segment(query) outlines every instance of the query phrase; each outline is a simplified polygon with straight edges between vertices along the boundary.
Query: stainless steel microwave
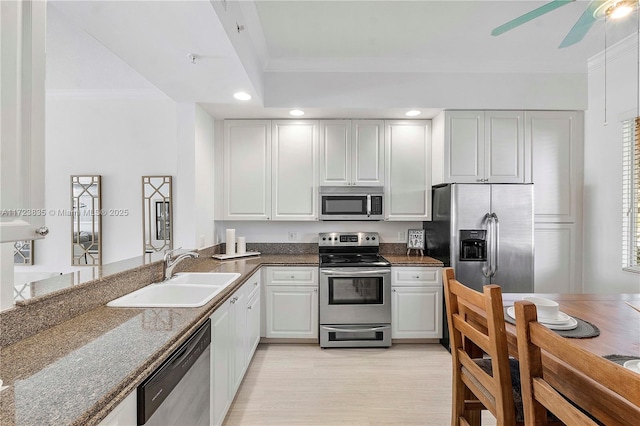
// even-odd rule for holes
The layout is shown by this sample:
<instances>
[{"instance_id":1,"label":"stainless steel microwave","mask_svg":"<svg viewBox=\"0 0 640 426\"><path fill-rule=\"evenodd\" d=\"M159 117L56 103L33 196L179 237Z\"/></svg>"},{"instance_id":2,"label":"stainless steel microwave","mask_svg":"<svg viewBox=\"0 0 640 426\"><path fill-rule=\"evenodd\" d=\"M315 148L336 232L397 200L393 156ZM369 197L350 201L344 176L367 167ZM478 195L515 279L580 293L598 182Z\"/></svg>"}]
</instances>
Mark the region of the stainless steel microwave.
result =
<instances>
[{"instance_id":1,"label":"stainless steel microwave","mask_svg":"<svg viewBox=\"0 0 640 426\"><path fill-rule=\"evenodd\" d=\"M319 193L320 219L323 220L347 221L351 220L355 221L380 220L384 220L383 208L384 205L383 200L384 188L380 186L320 186Z\"/></svg>"}]
</instances>

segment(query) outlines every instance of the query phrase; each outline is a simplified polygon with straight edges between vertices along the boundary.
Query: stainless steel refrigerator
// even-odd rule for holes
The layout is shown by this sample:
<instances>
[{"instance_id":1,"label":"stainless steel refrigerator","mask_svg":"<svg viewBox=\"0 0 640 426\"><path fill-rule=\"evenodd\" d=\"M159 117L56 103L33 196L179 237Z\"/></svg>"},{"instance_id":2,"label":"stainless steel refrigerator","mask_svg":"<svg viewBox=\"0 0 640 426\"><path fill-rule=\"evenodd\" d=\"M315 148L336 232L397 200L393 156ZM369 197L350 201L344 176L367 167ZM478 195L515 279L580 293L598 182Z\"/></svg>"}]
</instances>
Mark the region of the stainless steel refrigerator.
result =
<instances>
[{"instance_id":1,"label":"stainless steel refrigerator","mask_svg":"<svg viewBox=\"0 0 640 426\"><path fill-rule=\"evenodd\" d=\"M533 214L534 188L533 184L445 184L432 187L433 202L432 221L424 223L427 254L443 261L445 265L454 267L457 279L465 285L480 291L485 284L500 284L503 293L512 292L533 292L534 280L534 246L533 235L534 219Z\"/></svg>"}]
</instances>

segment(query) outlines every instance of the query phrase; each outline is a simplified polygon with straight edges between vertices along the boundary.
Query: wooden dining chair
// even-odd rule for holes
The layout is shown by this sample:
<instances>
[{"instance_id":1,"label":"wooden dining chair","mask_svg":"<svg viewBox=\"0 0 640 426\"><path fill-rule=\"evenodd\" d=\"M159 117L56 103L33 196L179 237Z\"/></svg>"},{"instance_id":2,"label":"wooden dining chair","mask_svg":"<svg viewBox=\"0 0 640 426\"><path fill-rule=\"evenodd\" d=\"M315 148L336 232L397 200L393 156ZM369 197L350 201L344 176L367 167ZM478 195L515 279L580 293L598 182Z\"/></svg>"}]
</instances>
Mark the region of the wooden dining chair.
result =
<instances>
[{"instance_id":1,"label":"wooden dining chair","mask_svg":"<svg viewBox=\"0 0 640 426\"><path fill-rule=\"evenodd\" d=\"M517 338L524 411L526 425L542 425L549 411L567 425L636 425L640 424L640 375L604 358L583 349L537 322L537 314L535 304L527 301L516 301L515 305Z\"/></svg>"},{"instance_id":2,"label":"wooden dining chair","mask_svg":"<svg viewBox=\"0 0 640 426\"><path fill-rule=\"evenodd\" d=\"M497 285L485 285L481 294L457 281L452 268L445 268L443 272L447 314L450 333L453 368L453 378L452 425L468 424L478 426L481 422L481 410L489 410L497 420L497 425L511 425L523 422L522 409L517 420L515 402L520 400L518 361L509 360L501 288ZM512 380L512 369L514 377L516 384Z\"/></svg>"}]
</instances>

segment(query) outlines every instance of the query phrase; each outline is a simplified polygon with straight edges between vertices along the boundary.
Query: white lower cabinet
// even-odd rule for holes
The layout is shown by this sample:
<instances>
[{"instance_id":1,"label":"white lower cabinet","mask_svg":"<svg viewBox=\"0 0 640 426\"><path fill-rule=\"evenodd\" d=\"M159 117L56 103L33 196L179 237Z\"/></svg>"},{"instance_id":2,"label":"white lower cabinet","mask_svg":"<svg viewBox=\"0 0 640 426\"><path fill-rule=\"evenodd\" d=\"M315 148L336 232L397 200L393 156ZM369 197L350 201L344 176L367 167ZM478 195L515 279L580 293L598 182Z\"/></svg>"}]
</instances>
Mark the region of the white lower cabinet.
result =
<instances>
[{"instance_id":1,"label":"white lower cabinet","mask_svg":"<svg viewBox=\"0 0 640 426\"><path fill-rule=\"evenodd\" d=\"M266 301L266 325L265 330L267 338L295 338L318 339L318 267L268 267L267 272L267 277L265 285Z\"/></svg>"},{"instance_id":2,"label":"white lower cabinet","mask_svg":"<svg viewBox=\"0 0 640 426\"><path fill-rule=\"evenodd\" d=\"M218 425L222 423L254 353L259 339L260 299L260 271L258 271L221 306L211 316L212 339L211 358L212 367L211 394L211 424Z\"/></svg>"},{"instance_id":3,"label":"white lower cabinet","mask_svg":"<svg viewBox=\"0 0 640 426\"><path fill-rule=\"evenodd\" d=\"M119 404L99 423L99 426L128 426L137 424L137 393L135 389Z\"/></svg>"},{"instance_id":4,"label":"white lower cabinet","mask_svg":"<svg viewBox=\"0 0 640 426\"><path fill-rule=\"evenodd\" d=\"M392 339L438 338L442 338L442 311L443 301L442 272L441 268L431 267L392 267Z\"/></svg>"}]
</instances>

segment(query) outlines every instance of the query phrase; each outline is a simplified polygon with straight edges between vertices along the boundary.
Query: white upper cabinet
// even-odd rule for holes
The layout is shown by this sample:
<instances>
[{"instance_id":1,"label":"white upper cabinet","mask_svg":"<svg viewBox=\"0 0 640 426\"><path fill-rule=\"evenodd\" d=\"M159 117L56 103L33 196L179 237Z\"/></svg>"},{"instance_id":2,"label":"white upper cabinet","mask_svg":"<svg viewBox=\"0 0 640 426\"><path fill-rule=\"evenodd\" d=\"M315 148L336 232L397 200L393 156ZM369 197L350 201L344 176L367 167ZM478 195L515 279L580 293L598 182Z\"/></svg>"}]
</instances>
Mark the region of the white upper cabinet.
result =
<instances>
[{"instance_id":1,"label":"white upper cabinet","mask_svg":"<svg viewBox=\"0 0 640 426\"><path fill-rule=\"evenodd\" d=\"M434 120L434 183L525 183L527 156L524 137L523 111L443 111Z\"/></svg>"},{"instance_id":2,"label":"white upper cabinet","mask_svg":"<svg viewBox=\"0 0 640 426\"><path fill-rule=\"evenodd\" d=\"M525 183L525 153L523 111L485 111L485 133L484 172L486 181L492 183Z\"/></svg>"},{"instance_id":3,"label":"white upper cabinet","mask_svg":"<svg viewBox=\"0 0 640 426\"><path fill-rule=\"evenodd\" d=\"M398 121L385 121L385 220L396 220L419 221L431 219L431 137L430 120L396 120Z\"/></svg>"},{"instance_id":4,"label":"white upper cabinet","mask_svg":"<svg viewBox=\"0 0 640 426\"><path fill-rule=\"evenodd\" d=\"M525 139L532 148L531 165L532 180L535 186L535 202L534 209L536 222L555 222L570 223L575 221L581 201L582 172L582 147L583 133L582 115L575 111L526 111L525 116Z\"/></svg>"},{"instance_id":5,"label":"white upper cabinet","mask_svg":"<svg viewBox=\"0 0 640 426\"><path fill-rule=\"evenodd\" d=\"M372 186L384 184L384 122L380 120L322 120L320 124L320 185L357 185Z\"/></svg>"},{"instance_id":6,"label":"white upper cabinet","mask_svg":"<svg viewBox=\"0 0 640 426\"><path fill-rule=\"evenodd\" d=\"M283 120L279 121L272 121L272 139L273 143L272 154L273 179L272 194L272 220L317 220L317 209L318 199L317 195L318 157L318 121L288 121Z\"/></svg>"},{"instance_id":7,"label":"white upper cabinet","mask_svg":"<svg viewBox=\"0 0 640 426\"><path fill-rule=\"evenodd\" d=\"M46 2L5 2L0 4L0 51L2 59L0 83L0 137L2 154L0 172L1 193L0 202L0 242L40 239L46 235L46 230L40 229L45 223L44 171L45 167L45 80Z\"/></svg>"},{"instance_id":8,"label":"white upper cabinet","mask_svg":"<svg viewBox=\"0 0 640 426\"><path fill-rule=\"evenodd\" d=\"M267 120L226 120L224 124L224 220L268 220L271 216L271 122Z\"/></svg>"}]
</instances>

